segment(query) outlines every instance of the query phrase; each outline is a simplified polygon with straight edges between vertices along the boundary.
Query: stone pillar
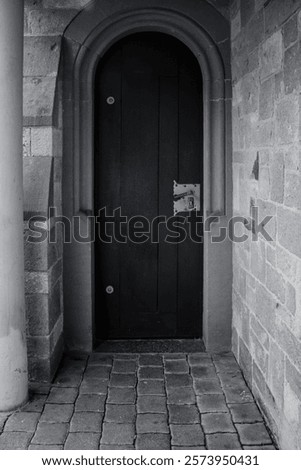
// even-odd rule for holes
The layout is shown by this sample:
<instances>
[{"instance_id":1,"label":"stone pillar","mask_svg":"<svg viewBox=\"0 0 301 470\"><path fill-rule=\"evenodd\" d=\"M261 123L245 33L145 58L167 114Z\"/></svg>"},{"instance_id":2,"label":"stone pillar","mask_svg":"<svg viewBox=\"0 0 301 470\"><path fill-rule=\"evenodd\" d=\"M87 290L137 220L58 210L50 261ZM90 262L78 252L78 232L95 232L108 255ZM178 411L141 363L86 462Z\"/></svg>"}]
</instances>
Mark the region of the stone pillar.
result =
<instances>
[{"instance_id":1,"label":"stone pillar","mask_svg":"<svg viewBox=\"0 0 301 470\"><path fill-rule=\"evenodd\" d=\"M28 392L27 359L25 328L24 283L23 224L22 130L23 113L22 108L23 44L23 0L1 0L0 5L0 219L1 223L0 232L0 412L15 409L26 401Z\"/></svg>"}]
</instances>

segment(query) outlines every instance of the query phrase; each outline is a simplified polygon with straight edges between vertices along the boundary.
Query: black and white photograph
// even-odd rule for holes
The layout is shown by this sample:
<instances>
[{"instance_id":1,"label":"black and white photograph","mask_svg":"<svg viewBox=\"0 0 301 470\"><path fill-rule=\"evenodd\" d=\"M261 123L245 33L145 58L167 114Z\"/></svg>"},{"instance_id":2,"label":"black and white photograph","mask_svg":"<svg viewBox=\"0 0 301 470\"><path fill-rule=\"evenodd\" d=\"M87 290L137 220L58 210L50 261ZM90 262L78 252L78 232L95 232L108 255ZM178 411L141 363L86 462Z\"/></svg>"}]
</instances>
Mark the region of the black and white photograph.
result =
<instances>
[{"instance_id":1,"label":"black and white photograph","mask_svg":"<svg viewBox=\"0 0 301 470\"><path fill-rule=\"evenodd\" d=\"M4 468L14 466L34 470L49 466L156 467L182 469L187 466L216 467L299 468L297 453L274 453L301 450L301 0L0 0L0 465Z\"/></svg>"}]
</instances>

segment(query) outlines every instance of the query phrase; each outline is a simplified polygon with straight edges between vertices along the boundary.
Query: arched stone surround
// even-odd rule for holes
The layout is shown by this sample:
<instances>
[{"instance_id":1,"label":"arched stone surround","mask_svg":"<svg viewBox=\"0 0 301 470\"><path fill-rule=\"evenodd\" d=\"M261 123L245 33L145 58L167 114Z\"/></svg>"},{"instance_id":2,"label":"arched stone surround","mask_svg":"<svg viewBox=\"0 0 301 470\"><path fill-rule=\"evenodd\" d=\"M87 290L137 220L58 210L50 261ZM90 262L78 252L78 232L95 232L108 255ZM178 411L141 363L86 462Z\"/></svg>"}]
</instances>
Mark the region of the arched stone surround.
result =
<instances>
[{"instance_id":1,"label":"arched stone surround","mask_svg":"<svg viewBox=\"0 0 301 470\"><path fill-rule=\"evenodd\" d=\"M190 48L199 62L203 78L204 96L204 215L220 216L219 222L211 225L211 233L218 233L219 226L225 226L231 213L231 176L230 153L231 149L230 104L230 66L229 27L227 21L211 6L205 2L196 2L192 0L154 0L146 1L136 0L118 1L103 0L90 3L71 23L65 31L63 60L64 74L64 147L63 170L63 197L64 215L69 217L80 216L82 231L89 230L89 221L87 217L93 210L93 86L96 67L100 59L114 43L128 34L145 31L156 31L174 36ZM204 241L204 284L203 327L205 346L212 351L231 350L231 294L232 282L231 245L228 240L214 245L206 233ZM69 349L91 350L93 346L93 290L93 244L65 244L64 265L65 319L65 341Z\"/></svg>"}]
</instances>

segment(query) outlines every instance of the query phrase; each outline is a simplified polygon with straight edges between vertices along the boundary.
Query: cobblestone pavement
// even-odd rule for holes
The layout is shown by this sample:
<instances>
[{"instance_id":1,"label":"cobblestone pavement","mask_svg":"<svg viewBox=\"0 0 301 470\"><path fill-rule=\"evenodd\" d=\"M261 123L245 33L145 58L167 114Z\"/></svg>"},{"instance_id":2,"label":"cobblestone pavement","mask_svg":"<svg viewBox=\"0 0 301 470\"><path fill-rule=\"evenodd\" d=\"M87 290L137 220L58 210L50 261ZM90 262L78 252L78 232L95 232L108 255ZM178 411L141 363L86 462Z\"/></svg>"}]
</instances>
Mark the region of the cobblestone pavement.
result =
<instances>
[{"instance_id":1,"label":"cobblestone pavement","mask_svg":"<svg viewBox=\"0 0 301 470\"><path fill-rule=\"evenodd\" d=\"M210 356L206 353L182 354L175 353L163 354L113 354L95 353L88 357L65 358L52 385L33 385L30 402L14 414L0 413L0 449L74 449L78 450L91 449L192 449L275 449L261 415L232 354Z\"/></svg>"}]
</instances>

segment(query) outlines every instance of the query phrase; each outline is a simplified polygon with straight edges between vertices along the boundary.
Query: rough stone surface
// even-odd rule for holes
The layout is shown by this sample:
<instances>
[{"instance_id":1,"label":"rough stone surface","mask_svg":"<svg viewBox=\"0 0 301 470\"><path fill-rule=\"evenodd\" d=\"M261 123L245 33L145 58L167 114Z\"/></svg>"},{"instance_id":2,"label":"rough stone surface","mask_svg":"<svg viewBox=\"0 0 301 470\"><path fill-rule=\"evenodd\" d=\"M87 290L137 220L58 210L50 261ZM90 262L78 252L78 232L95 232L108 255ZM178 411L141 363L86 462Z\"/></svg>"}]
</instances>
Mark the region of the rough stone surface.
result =
<instances>
[{"instance_id":1,"label":"rough stone surface","mask_svg":"<svg viewBox=\"0 0 301 470\"><path fill-rule=\"evenodd\" d=\"M300 423L301 389L295 386L301 382L301 365L298 359L301 349L300 319L298 313L300 309L301 235L300 131L301 127L300 86L301 66L300 43L301 6L299 2L275 0L268 2L256 0L253 12L254 1L233 1L231 19L232 35L232 69L234 81L232 109L233 123L233 199L235 215L249 218L251 206L259 208L259 224L266 215L273 217L264 227L269 235L269 239L262 234L256 238L248 226L247 232L248 238L244 244L234 244L233 256L233 350L246 379L265 414L282 449L301 449ZM253 395L244 394L241 385L235 390L226 378L220 375L227 403L236 425L260 429L260 415L253 403ZM285 357L295 368L293 394L286 378ZM241 441L244 447L250 445L257 449L270 445L263 442L247 443L257 436L244 436ZM253 172L256 161L258 173Z\"/></svg>"},{"instance_id":2,"label":"rough stone surface","mask_svg":"<svg viewBox=\"0 0 301 470\"><path fill-rule=\"evenodd\" d=\"M167 359L160 355L142 354L138 357L130 355L117 354L110 357L93 354L87 359L74 360L69 357L64 358L54 384L32 384L31 399L19 412L0 414L0 448L15 448L43 450L59 449L72 450L124 450L128 449L147 450L155 450L236 449L240 438L244 445L271 447L272 443L261 415L248 389L233 355L194 356L189 358L189 363L199 367L209 368L213 370L208 377L193 379L189 373L185 374L165 371L161 380L139 378L139 368L151 367L160 369ZM114 376L113 372L107 380L105 369L114 370L118 369L121 362L134 380L135 386L112 386L111 382ZM287 373L289 404L286 405L291 414L295 408L294 395L300 385L296 369L288 363ZM250 395L252 400L245 403L226 404L226 394L229 390ZM82 381L95 384L105 384L107 392L82 393ZM190 386L167 387L170 376L190 377ZM169 362L188 361L186 355L180 358L176 355L167 357ZM137 366L135 373L131 372L133 361ZM207 385L202 394L201 385Z\"/></svg>"}]
</instances>

